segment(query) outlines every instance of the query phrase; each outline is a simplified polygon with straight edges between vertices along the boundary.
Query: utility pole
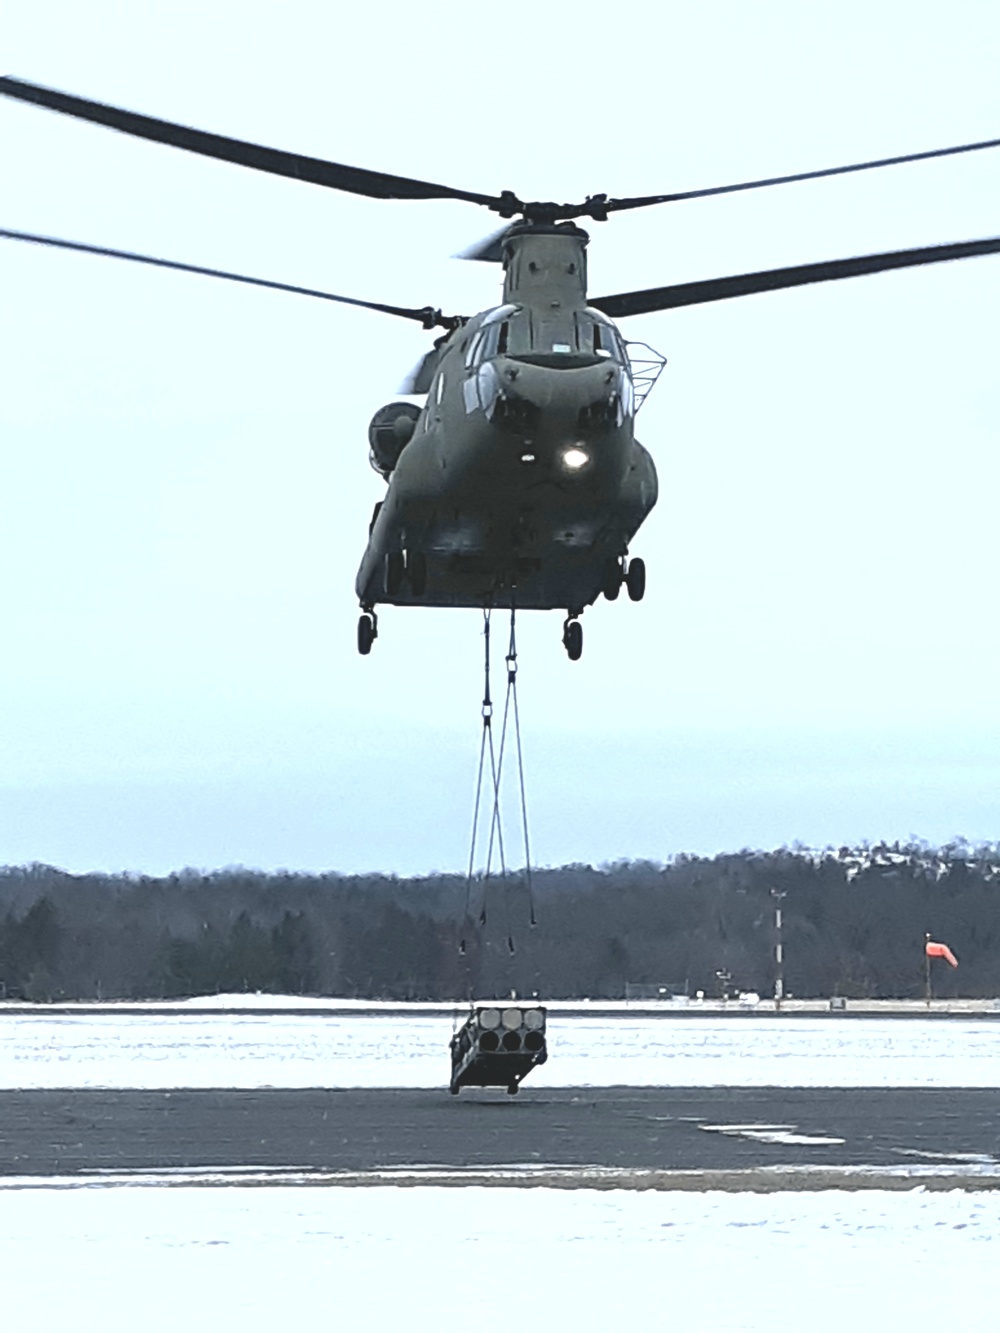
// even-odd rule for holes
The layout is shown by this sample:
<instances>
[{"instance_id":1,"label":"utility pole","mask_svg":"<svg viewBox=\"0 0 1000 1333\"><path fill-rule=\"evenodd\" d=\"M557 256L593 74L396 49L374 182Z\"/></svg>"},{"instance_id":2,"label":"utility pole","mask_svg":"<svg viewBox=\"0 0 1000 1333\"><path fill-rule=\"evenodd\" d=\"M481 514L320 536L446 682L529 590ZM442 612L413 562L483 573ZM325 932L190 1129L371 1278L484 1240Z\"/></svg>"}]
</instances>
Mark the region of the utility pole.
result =
<instances>
[{"instance_id":1,"label":"utility pole","mask_svg":"<svg viewBox=\"0 0 1000 1333\"><path fill-rule=\"evenodd\" d=\"M783 965L784 961L782 927L783 928L781 903L787 893L773 887L770 891L772 897L775 901L775 973L774 990L775 1010L780 1010L782 1000L784 996L784 982Z\"/></svg>"}]
</instances>

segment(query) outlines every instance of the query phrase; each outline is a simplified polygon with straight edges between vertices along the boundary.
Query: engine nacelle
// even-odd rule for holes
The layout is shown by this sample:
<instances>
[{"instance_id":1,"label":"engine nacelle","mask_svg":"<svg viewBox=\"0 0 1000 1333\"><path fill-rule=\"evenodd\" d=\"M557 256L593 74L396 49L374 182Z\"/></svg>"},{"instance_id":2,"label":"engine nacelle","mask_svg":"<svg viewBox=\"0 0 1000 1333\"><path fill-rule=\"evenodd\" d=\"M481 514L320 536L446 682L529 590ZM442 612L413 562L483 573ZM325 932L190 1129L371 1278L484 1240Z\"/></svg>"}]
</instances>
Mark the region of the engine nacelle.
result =
<instances>
[{"instance_id":1,"label":"engine nacelle","mask_svg":"<svg viewBox=\"0 0 1000 1333\"><path fill-rule=\"evenodd\" d=\"M421 411L417 405L405 402L395 402L382 407L377 411L368 428L371 466L387 480L397 465L402 450L412 437Z\"/></svg>"}]
</instances>

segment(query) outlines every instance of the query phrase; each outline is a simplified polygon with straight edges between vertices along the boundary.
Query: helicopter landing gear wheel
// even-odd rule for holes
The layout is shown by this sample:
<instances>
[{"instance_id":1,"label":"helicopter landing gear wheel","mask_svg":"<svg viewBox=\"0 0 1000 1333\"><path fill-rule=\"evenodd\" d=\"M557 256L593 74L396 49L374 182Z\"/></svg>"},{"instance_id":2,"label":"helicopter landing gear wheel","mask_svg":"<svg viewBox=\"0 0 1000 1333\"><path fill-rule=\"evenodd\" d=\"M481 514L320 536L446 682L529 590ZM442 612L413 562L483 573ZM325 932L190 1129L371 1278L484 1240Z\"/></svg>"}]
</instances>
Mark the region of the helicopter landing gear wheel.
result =
<instances>
[{"instance_id":1,"label":"helicopter landing gear wheel","mask_svg":"<svg viewBox=\"0 0 1000 1333\"><path fill-rule=\"evenodd\" d=\"M602 591L605 598L612 601L617 599L623 582L623 574L622 563L620 559L615 558L607 561L602 583Z\"/></svg>"},{"instance_id":2,"label":"helicopter landing gear wheel","mask_svg":"<svg viewBox=\"0 0 1000 1333\"><path fill-rule=\"evenodd\" d=\"M418 598L424 594L427 581L427 558L424 552L409 550L406 554L406 570L413 595Z\"/></svg>"},{"instance_id":3,"label":"helicopter landing gear wheel","mask_svg":"<svg viewBox=\"0 0 1000 1333\"><path fill-rule=\"evenodd\" d=\"M371 651L372 645L377 635L377 622L373 613L364 612L359 618L357 630L357 640L358 650L361 655L368 655Z\"/></svg>"},{"instance_id":4,"label":"helicopter landing gear wheel","mask_svg":"<svg viewBox=\"0 0 1000 1333\"><path fill-rule=\"evenodd\" d=\"M570 660L577 661L581 657L583 645L583 636L582 627L577 619L568 619L564 624L563 642Z\"/></svg>"},{"instance_id":5,"label":"helicopter landing gear wheel","mask_svg":"<svg viewBox=\"0 0 1000 1333\"><path fill-rule=\"evenodd\" d=\"M385 594L391 597L396 595L401 587L405 570L404 558L402 551L394 551L386 554L384 559L383 578L383 585Z\"/></svg>"},{"instance_id":6,"label":"helicopter landing gear wheel","mask_svg":"<svg viewBox=\"0 0 1000 1333\"><path fill-rule=\"evenodd\" d=\"M452 1096L458 1096L460 1089L458 1084L451 1082L449 1086L449 1091Z\"/></svg>"},{"instance_id":7,"label":"helicopter landing gear wheel","mask_svg":"<svg viewBox=\"0 0 1000 1333\"><path fill-rule=\"evenodd\" d=\"M629 559L625 580L629 597L634 603L642 600L645 591L646 579L645 564L641 558Z\"/></svg>"},{"instance_id":8,"label":"helicopter landing gear wheel","mask_svg":"<svg viewBox=\"0 0 1000 1333\"><path fill-rule=\"evenodd\" d=\"M506 1092L511 1096L517 1095L519 1090L519 1086L517 1082L512 1082L507 1087Z\"/></svg>"}]
</instances>

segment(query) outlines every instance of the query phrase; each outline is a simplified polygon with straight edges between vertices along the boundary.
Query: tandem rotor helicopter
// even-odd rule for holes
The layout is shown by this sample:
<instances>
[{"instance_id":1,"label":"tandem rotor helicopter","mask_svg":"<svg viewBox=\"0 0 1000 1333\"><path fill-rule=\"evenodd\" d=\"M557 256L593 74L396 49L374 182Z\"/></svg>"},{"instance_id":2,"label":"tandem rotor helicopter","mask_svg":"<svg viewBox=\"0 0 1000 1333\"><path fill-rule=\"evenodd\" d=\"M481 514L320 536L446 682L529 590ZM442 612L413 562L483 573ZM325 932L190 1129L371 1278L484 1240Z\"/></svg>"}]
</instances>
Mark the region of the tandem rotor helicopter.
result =
<instances>
[{"instance_id":1,"label":"tandem rotor helicopter","mask_svg":"<svg viewBox=\"0 0 1000 1333\"><path fill-rule=\"evenodd\" d=\"M635 415L666 360L648 346L623 341L614 319L791 287L1000 252L1000 237L867 255L591 298L587 291L587 232L576 224L581 217L604 223L615 212L838 175L1000 146L997 139L809 172L669 194L626 198L592 195L579 204L523 201L509 189L493 196L281 151L171 123L7 77L0 79L0 94L147 139L261 171L365 196L393 200L452 199L480 205L504 218L505 227L459 257L503 263L502 303L473 317L445 315L438 309L400 307L52 237L0 229L0 236L282 290L393 315L443 331L400 391L427 397L422 407L403 400L378 409L369 427L370 461L389 487L375 510L355 587L361 607L357 649L367 655L377 635L377 607L381 604L566 610L562 641L572 661L582 656L581 613L601 595L614 601L624 586L633 602L643 598L646 578L643 560L629 555L630 544L658 498L653 459L635 437Z\"/></svg>"}]
</instances>

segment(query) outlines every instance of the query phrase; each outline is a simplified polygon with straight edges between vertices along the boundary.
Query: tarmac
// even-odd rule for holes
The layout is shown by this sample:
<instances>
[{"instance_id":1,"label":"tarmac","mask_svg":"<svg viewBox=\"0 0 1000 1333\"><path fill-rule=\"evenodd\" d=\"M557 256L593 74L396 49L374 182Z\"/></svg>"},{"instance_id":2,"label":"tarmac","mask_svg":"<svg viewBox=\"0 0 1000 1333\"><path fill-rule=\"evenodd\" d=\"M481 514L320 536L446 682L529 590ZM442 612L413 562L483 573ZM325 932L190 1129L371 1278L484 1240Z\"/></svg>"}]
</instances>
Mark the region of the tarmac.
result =
<instances>
[{"instance_id":1,"label":"tarmac","mask_svg":"<svg viewBox=\"0 0 1000 1333\"><path fill-rule=\"evenodd\" d=\"M948 1189L1000 1189L1000 1090L921 1088L532 1088L526 1083L516 1098L493 1090L467 1090L451 1098L445 1089L263 1090L29 1090L0 1092L0 1188L131 1183L194 1184L486 1185L689 1190Z\"/></svg>"}]
</instances>

